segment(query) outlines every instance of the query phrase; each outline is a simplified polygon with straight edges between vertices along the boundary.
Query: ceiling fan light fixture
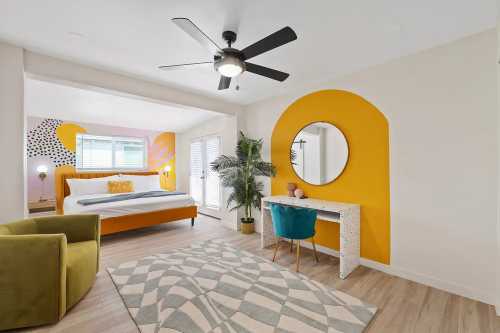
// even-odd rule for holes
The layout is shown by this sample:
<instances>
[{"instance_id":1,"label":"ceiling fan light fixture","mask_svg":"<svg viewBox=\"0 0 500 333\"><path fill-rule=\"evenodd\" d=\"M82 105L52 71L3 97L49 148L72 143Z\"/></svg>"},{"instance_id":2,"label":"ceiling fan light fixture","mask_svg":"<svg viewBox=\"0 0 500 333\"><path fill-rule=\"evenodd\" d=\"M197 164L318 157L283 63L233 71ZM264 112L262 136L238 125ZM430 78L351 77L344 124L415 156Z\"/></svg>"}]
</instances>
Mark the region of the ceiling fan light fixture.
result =
<instances>
[{"instance_id":1,"label":"ceiling fan light fixture","mask_svg":"<svg viewBox=\"0 0 500 333\"><path fill-rule=\"evenodd\" d=\"M222 76L229 77L235 77L241 74L244 70L244 64L241 60L234 56L225 56L223 59L215 63L215 68Z\"/></svg>"},{"instance_id":2,"label":"ceiling fan light fixture","mask_svg":"<svg viewBox=\"0 0 500 333\"><path fill-rule=\"evenodd\" d=\"M247 60L291 42L297 39L296 33L288 26L281 29L240 50L232 47L233 43L236 41L237 35L234 31L227 30L222 33L222 38L227 44L227 48L220 48L216 43L188 18L179 17L172 18L172 22L195 40L213 55L213 61L174 65L167 65L159 66L160 70L180 69L195 65L213 64L214 68L220 75L218 90L224 90L229 88L233 77L236 77L246 71L260 76L269 78L277 81L282 82L288 78L289 74L284 72L263 66L248 62Z\"/></svg>"}]
</instances>

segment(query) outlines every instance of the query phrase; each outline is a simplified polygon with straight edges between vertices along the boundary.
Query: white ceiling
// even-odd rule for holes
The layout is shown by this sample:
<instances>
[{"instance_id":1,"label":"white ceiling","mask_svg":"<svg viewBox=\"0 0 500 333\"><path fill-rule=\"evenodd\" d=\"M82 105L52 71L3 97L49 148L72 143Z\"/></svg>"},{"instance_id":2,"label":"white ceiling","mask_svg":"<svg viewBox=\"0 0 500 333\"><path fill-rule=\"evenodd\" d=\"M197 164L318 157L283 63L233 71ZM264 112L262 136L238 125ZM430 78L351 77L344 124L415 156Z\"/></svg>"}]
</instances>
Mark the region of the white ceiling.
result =
<instances>
[{"instance_id":1,"label":"white ceiling","mask_svg":"<svg viewBox=\"0 0 500 333\"><path fill-rule=\"evenodd\" d=\"M31 50L155 81L241 104L247 104L309 84L327 80L494 27L496 23L495 0L379 0L375 1L317 0L181 0L177 1L157 0L93 0L79 1L57 0L1 0L0 5L0 38L23 46ZM252 59L255 63L285 71L292 74L286 82L280 83L245 72L239 79L240 90L217 91L218 76L210 67L166 72L159 71L156 67L162 64L173 64L211 60L211 56L199 45L169 20L174 17L188 17L220 45L224 45L220 34L226 28L238 30L238 40L234 46L240 49L287 25L296 31L299 40Z\"/></svg>"},{"instance_id":2,"label":"white ceiling","mask_svg":"<svg viewBox=\"0 0 500 333\"><path fill-rule=\"evenodd\" d=\"M146 101L134 98L62 85L50 82L36 80L27 78L25 82L25 111L27 115L46 118L53 118L62 120L122 127L163 131L182 132L188 129L220 115L214 112L180 108Z\"/></svg>"}]
</instances>

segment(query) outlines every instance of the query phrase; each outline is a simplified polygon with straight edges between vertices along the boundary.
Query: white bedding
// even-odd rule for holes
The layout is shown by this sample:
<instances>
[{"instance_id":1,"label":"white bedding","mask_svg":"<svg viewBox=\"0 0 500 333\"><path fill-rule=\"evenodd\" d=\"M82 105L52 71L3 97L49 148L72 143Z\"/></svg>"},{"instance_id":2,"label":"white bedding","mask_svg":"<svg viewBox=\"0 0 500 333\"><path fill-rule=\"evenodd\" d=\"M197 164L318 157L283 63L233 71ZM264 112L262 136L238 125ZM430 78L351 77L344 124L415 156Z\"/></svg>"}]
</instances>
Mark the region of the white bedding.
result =
<instances>
[{"instance_id":1,"label":"white bedding","mask_svg":"<svg viewBox=\"0 0 500 333\"><path fill-rule=\"evenodd\" d=\"M64 214L78 214L82 213L87 214L99 214L101 219L139 213L191 206L195 205L195 203L191 196L186 194L147 198L140 198L114 202L96 204L85 206L77 203L77 201L82 199L99 198L116 195L117 194L91 194L87 195L70 195L65 198L63 207L64 211Z\"/></svg>"}]
</instances>

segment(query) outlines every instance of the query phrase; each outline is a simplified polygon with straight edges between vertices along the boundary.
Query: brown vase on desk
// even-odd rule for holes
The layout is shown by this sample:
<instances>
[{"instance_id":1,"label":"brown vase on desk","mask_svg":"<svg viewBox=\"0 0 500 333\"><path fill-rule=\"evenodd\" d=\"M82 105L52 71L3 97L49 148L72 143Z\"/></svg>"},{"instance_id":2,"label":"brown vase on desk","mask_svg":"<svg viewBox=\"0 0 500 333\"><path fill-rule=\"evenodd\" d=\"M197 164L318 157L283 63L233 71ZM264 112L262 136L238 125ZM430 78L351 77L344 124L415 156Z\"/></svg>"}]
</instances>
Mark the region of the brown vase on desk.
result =
<instances>
[{"instance_id":1,"label":"brown vase on desk","mask_svg":"<svg viewBox=\"0 0 500 333\"><path fill-rule=\"evenodd\" d=\"M297 188L297 185L294 183L289 183L287 184L288 196L290 197L294 197L295 195L294 193Z\"/></svg>"}]
</instances>

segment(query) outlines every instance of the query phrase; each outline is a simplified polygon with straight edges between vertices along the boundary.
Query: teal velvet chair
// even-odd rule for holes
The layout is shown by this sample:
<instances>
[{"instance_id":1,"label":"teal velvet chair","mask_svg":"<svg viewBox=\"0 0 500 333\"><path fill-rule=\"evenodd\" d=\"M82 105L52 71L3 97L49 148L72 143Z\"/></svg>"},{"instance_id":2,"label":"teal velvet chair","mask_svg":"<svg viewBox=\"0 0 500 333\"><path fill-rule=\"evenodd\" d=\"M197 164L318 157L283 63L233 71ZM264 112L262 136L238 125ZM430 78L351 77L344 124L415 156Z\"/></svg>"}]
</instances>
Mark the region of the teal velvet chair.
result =
<instances>
[{"instance_id":1,"label":"teal velvet chair","mask_svg":"<svg viewBox=\"0 0 500 333\"><path fill-rule=\"evenodd\" d=\"M300 240L311 238L315 258L318 263L319 260L317 254L314 240L316 219L317 219L317 212L313 209L290 207L277 204L271 204L271 213L274 231L276 238L276 243L273 261L274 263L279 247L281 238L285 238L290 239L290 251L293 251L293 241L296 240L297 244L296 246L297 250L296 271L299 272L300 258Z\"/></svg>"}]
</instances>

